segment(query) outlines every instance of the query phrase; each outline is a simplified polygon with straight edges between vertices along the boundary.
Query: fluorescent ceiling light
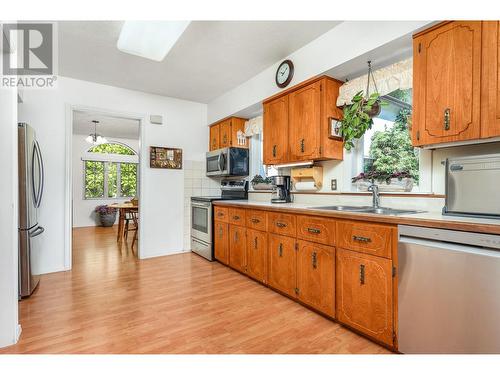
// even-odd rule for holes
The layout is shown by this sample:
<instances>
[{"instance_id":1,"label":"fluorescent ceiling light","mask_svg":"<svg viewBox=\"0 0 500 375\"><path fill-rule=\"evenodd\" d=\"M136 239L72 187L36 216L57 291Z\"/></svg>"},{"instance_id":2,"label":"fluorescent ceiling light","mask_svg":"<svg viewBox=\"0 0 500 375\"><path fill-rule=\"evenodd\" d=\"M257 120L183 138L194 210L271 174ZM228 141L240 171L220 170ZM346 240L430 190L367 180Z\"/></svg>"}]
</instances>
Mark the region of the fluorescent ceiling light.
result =
<instances>
[{"instance_id":1,"label":"fluorescent ceiling light","mask_svg":"<svg viewBox=\"0 0 500 375\"><path fill-rule=\"evenodd\" d=\"M135 55L156 61L162 61L183 33L190 23L190 21L125 21L122 28L117 44L117 48L123 52Z\"/></svg>"}]
</instances>

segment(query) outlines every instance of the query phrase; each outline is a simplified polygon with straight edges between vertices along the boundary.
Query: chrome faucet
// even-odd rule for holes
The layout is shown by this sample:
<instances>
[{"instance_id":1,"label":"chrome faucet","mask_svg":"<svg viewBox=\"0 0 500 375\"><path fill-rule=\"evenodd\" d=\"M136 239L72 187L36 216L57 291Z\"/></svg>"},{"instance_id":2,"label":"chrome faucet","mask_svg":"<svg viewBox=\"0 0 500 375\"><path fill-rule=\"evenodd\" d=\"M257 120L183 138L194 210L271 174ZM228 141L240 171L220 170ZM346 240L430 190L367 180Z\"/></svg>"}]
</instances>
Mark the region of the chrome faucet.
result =
<instances>
[{"instance_id":1,"label":"chrome faucet","mask_svg":"<svg viewBox=\"0 0 500 375\"><path fill-rule=\"evenodd\" d=\"M374 209L376 209L380 207L380 202L379 189L378 185L375 184L373 180L372 183L368 188L368 191L371 191L373 196L373 202L372 204Z\"/></svg>"}]
</instances>

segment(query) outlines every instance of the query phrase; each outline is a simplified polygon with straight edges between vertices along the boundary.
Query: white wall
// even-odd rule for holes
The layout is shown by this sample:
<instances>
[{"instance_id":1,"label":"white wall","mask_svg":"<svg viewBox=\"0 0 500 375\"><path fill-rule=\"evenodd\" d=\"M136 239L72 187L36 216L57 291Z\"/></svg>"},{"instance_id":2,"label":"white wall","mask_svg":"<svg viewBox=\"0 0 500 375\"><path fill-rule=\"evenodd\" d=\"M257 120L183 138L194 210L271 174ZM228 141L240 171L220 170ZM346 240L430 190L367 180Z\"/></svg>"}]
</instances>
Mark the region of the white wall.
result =
<instances>
[{"instance_id":1,"label":"white wall","mask_svg":"<svg viewBox=\"0 0 500 375\"><path fill-rule=\"evenodd\" d=\"M410 34L428 24L428 21L345 21L287 57L293 61L295 69L293 80L290 85L294 85L314 76L322 74L388 43ZM276 86L274 78L277 67L281 61L277 61L276 63L244 83L210 102L208 106L208 123L213 123L220 119L234 114L260 103L264 99L277 93L281 90Z\"/></svg>"},{"instance_id":2,"label":"white wall","mask_svg":"<svg viewBox=\"0 0 500 375\"><path fill-rule=\"evenodd\" d=\"M86 199L84 199L84 174L82 157L84 157L87 151L91 146L85 139L88 135L73 134L72 140L73 140L72 156L73 170L73 221L72 223L73 227L83 227L100 225L99 220L94 211L95 207L99 205L104 205L127 201L131 198ZM130 147L137 153L139 152L139 139L114 138L106 137L109 142L116 142L124 144ZM116 222L119 220L117 214Z\"/></svg>"},{"instance_id":3,"label":"white wall","mask_svg":"<svg viewBox=\"0 0 500 375\"><path fill-rule=\"evenodd\" d=\"M59 77L56 90L33 90L25 92L24 101L19 108L19 120L30 123L36 130L44 156L46 168L46 187L40 214L40 222L46 229L43 237L41 261L36 270L41 273L60 271L70 266L64 252L65 234L65 146L67 129L66 116L66 108L67 104L119 112L142 114L146 116L144 134L141 145L144 155L141 159L142 179L141 183L142 231L140 258L172 254L183 250L184 184L184 170L150 169L148 155L150 146L168 146L182 148L184 160L203 160L207 145L208 131L206 124L206 105L192 102L78 80L63 77ZM163 115L164 126L149 124L149 114Z\"/></svg>"},{"instance_id":4,"label":"white wall","mask_svg":"<svg viewBox=\"0 0 500 375\"><path fill-rule=\"evenodd\" d=\"M17 90L8 90L3 87L0 91L0 127L2 134L0 138L0 157L1 169L3 178L0 184L0 195L1 199L0 208L0 326L0 347L10 345L16 342L18 334L18 305L17 301L18 287L18 246L18 204L17 137Z\"/></svg>"}]
</instances>

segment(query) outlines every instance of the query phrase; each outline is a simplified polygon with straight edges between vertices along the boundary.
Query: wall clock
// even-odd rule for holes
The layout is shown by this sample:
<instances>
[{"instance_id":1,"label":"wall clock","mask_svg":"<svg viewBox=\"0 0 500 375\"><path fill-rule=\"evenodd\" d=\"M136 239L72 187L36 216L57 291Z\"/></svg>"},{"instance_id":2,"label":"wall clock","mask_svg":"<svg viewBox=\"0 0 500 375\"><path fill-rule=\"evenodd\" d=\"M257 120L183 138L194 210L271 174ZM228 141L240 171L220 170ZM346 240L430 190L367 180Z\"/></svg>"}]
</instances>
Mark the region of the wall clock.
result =
<instances>
[{"instance_id":1,"label":"wall clock","mask_svg":"<svg viewBox=\"0 0 500 375\"><path fill-rule=\"evenodd\" d=\"M293 77L294 70L294 66L291 60L284 60L279 66L276 72L275 82L278 87L283 88L287 86L291 81Z\"/></svg>"}]
</instances>

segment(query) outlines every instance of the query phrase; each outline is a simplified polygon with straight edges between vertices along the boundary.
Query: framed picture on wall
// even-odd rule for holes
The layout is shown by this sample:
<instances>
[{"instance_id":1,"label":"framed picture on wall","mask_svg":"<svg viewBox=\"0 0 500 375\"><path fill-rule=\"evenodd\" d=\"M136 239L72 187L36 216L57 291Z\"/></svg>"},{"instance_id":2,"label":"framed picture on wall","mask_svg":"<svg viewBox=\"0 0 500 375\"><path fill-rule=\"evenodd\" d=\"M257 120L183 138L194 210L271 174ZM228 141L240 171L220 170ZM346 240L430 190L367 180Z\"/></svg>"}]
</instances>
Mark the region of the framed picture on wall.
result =
<instances>
[{"instance_id":1,"label":"framed picture on wall","mask_svg":"<svg viewBox=\"0 0 500 375\"><path fill-rule=\"evenodd\" d=\"M166 147L150 146L150 168L175 169L182 169L182 149L178 148L170 148Z\"/></svg>"},{"instance_id":2,"label":"framed picture on wall","mask_svg":"<svg viewBox=\"0 0 500 375\"><path fill-rule=\"evenodd\" d=\"M340 134L340 127L341 123L340 119L332 117L330 117L329 120L329 135L328 133L329 138L334 139L342 139L342 137Z\"/></svg>"}]
</instances>

